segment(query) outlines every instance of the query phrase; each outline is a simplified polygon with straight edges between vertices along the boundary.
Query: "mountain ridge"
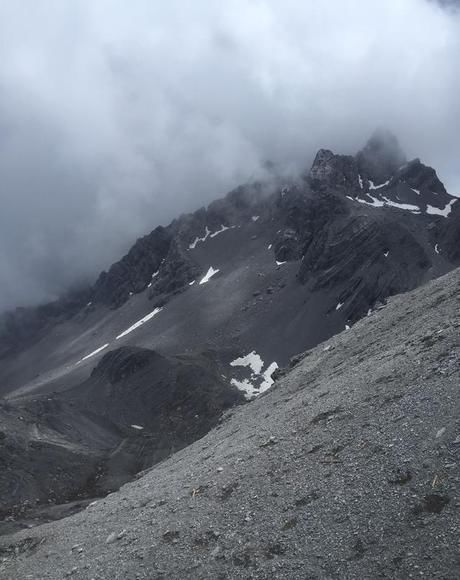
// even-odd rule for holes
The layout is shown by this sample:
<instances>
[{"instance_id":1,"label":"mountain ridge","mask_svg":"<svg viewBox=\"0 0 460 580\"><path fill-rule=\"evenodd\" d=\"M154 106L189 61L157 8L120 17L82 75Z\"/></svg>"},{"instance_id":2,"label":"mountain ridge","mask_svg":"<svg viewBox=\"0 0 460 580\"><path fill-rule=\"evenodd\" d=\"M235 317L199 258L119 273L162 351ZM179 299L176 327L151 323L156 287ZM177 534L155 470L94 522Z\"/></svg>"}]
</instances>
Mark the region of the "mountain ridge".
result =
<instances>
[{"instance_id":1,"label":"mountain ridge","mask_svg":"<svg viewBox=\"0 0 460 580\"><path fill-rule=\"evenodd\" d=\"M459 259L460 205L439 186L435 173L417 160L398 166L401 158L394 141L386 135L380 148L373 137L371 163L367 164L366 147L353 158L320 151L309 174L302 179L241 187L193 214L188 214L138 240L129 253L98 278L92 290L84 290L57 303L21 313L0 340L0 413L5 426L0 444L0 464L8 468L0 482L1 510L9 516L8 528L29 524L51 512L43 509L49 502L61 514L60 502L85 501L112 490L142 470L204 434L220 419L226 408L254 399L271 388L279 367L285 367L293 357L320 344L382 308L391 295L409 291L453 269ZM382 176L391 166L394 176L381 183L371 169L382 158ZM130 371L124 382L112 384L110 376ZM36 482L30 486L29 473L36 473ZM184 385L184 390L175 392L174 384ZM162 389L172 393L166 402ZM168 424L168 414L177 419Z\"/></svg>"}]
</instances>

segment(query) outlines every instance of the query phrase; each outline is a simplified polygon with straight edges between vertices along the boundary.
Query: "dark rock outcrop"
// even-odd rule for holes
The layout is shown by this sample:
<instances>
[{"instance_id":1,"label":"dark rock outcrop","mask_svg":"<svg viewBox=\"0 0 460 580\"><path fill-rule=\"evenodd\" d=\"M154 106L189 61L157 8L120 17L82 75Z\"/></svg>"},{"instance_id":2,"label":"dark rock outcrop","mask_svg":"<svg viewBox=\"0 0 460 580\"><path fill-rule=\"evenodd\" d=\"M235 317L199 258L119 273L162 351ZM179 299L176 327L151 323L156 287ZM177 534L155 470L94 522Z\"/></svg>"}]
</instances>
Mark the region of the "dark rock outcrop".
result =
<instances>
[{"instance_id":1,"label":"dark rock outcrop","mask_svg":"<svg viewBox=\"0 0 460 580\"><path fill-rule=\"evenodd\" d=\"M396 137L390 131L379 129L374 133L365 146L356 156L356 161L362 175L376 183L382 183L392 178L399 168L407 162L406 156L402 150Z\"/></svg>"},{"instance_id":2,"label":"dark rock outcrop","mask_svg":"<svg viewBox=\"0 0 460 580\"><path fill-rule=\"evenodd\" d=\"M116 308L125 302L131 294L144 290L150 282L154 273L159 269L160 265L167 255L172 241L172 234L170 229L159 226L148 235L138 239L131 249L122 259L111 266L108 272L102 272L94 285L93 294L93 300L104 304L112 308Z\"/></svg>"}]
</instances>

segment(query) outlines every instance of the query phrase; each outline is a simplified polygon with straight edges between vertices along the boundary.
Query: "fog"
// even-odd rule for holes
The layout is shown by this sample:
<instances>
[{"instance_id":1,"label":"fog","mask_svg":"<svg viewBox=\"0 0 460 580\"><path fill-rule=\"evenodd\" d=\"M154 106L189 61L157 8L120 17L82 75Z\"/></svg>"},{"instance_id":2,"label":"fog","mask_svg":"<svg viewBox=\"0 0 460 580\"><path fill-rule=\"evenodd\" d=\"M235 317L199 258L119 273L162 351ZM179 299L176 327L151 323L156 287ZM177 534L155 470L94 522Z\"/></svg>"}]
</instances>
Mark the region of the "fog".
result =
<instances>
[{"instance_id":1,"label":"fog","mask_svg":"<svg viewBox=\"0 0 460 580\"><path fill-rule=\"evenodd\" d=\"M312 0L170 0L166 3L153 0L40 0L0 0L0 309L49 300L73 284L92 279L130 246L135 238L185 212L206 204L240 183L263 176L264 163L271 159L282 172L293 174L308 167L319 146L350 154L360 148L377 125L394 131L409 157L417 156L435 168L451 194L460 192L460 142L458 124L460 117L460 16L449 1L445 7L429 0L329 0L323 3Z\"/></svg>"}]
</instances>

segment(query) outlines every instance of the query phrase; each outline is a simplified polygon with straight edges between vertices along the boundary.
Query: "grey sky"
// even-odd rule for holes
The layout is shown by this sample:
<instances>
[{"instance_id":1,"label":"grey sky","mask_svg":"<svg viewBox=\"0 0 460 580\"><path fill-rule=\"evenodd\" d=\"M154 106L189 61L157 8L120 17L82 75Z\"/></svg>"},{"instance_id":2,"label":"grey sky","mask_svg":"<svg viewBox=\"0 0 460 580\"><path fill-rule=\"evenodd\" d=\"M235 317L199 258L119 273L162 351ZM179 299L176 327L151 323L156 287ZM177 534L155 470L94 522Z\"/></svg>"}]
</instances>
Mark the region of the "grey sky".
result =
<instances>
[{"instance_id":1,"label":"grey sky","mask_svg":"<svg viewBox=\"0 0 460 580\"><path fill-rule=\"evenodd\" d=\"M241 182L260 175L263 162L269 158L291 173L308 166L316 149L322 146L349 153L359 148L376 126L386 126L397 134L409 156L418 156L435 167L451 193L460 193L460 142L458 126L460 117L460 13L441 9L437 3L424 0L329 0L325 2L297 0L168 0L66 0L0 0L0 309L50 299L68 285L85 277L90 279L127 249L134 238L181 213L207 203Z\"/></svg>"}]
</instances>

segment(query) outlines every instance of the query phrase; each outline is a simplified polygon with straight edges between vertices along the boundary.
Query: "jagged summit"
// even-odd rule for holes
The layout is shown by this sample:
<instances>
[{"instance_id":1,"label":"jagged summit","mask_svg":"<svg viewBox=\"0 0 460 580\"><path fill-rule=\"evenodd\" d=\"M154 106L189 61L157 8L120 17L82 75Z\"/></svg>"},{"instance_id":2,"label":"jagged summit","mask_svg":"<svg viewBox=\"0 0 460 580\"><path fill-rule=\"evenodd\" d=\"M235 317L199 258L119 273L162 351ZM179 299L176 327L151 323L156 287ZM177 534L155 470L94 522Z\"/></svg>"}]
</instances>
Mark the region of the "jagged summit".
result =
<instances>
[{"instance_id":1,"label":"jagged summit","mask_svg":"<svg viewBox=\"0 0 460 580\"><path fill-rule=\"evenodd\" d=\"M336 155L331 150L319 149L307 179L314 190L326 192L332 189L345 195L348 199L376 208L393 208L421 215L439 215L447 218L458 198L449 195L433 168L425 165L417 158L408 162L395 136L387 131L379 130L373 134L363 149L354 156L346 155Z\"/></svg>"},{"instance_id":2,"label":"jagged summit","mask_svg":"<svg viewBox=\"0 0 460 580\"><path fill-rule=\"evenodd\" d=\"M387 180L393 176L401 166L407 163L407 159L405 154L401 148L397 137L389 131L384 129L377 129L370 138L364 147L356 156L357 163L361 172L376 183L381 183Z\"/></svg>"},{"instance_id":3,"label":"jagged summit","mask_svg":"<svg viewBox=\"0 0 460 580\"><path fill-rule=\"evenodd\" d=\"M11 465L11 471L0 470L0 508L16 517L29 502L60 501L112 489L181 446L203 435L227 407L271 389L277 368L287 364L292 356L315 346L381 308L389 296L412 289L444 273L459 263L460 212L455 199L448 195L434 170L416 159L405 164L392 137L374 138L356 156L338 155L326 149L319 150L308 178L275 183L243 185L206 207L179 218L137 240L129 252L99 277L95 284L78 294L35 309L26 309L8 314L0 338L0 396L8 399L8 405L0 405L0 465ZM385 178L382 183L374 169L380 158Z\"/></svg>"}]
</instances>

